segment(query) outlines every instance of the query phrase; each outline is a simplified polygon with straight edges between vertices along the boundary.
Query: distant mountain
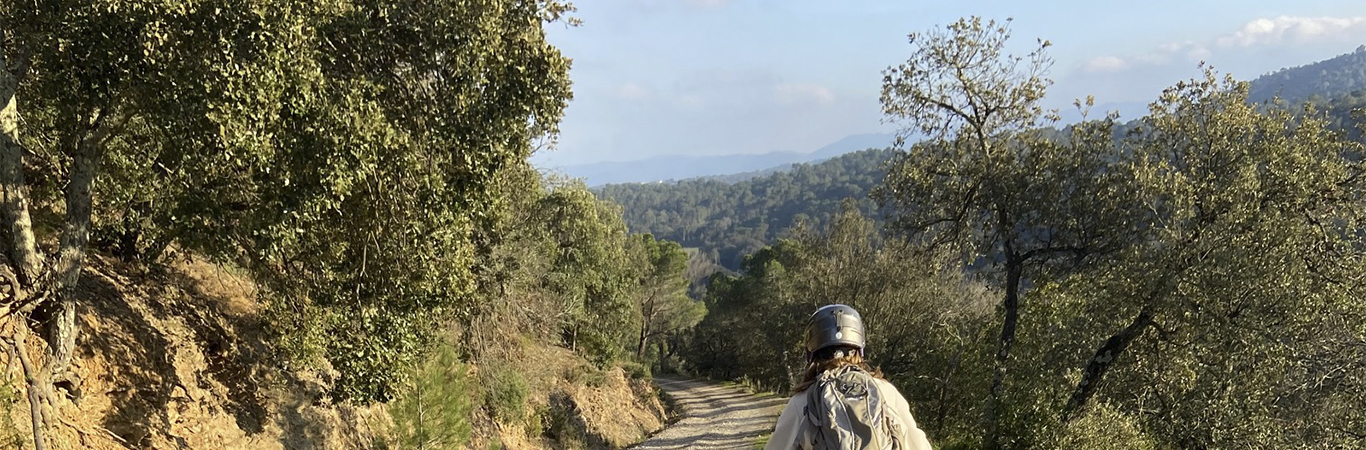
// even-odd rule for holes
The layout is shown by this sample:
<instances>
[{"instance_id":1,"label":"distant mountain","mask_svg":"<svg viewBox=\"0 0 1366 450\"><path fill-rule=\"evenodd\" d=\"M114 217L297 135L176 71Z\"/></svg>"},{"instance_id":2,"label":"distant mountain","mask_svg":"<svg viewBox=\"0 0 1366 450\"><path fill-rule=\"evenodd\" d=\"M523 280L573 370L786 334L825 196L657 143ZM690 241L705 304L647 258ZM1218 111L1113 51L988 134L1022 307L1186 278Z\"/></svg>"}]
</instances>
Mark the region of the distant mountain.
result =
<instances>
[{"instance_id":1,"label":"distant mountain","mask_svg":"<svg viewBox=\"0 0 1366 450\"><path fill-rule=\"evenodd\" d=\"M1297 104L1312 100L1320 102L1350 94L1356 91L1366 90L1366 45L1361 45L1353 52L1329 59L1291 68L1284 69L1258 77L1251 82L1250 93L1250 101L1262 101L1278 96L1292 104Z\"/></svg>"},{"instance_id":2,"label":"distant mountain","mask_svg":"<svg viewBox=\"0 0 1366 450\"><path fill-rule=\"evenodd\" d=\"M585 179L589 186L599 186L608 184L650 182L677 180L709 176L728 175L750 172L771 173L767 170L798 163L814 162L864 149L890 147L895 137L894 133L852 135L808 153L792 152L776 152L759 154L703 155L668 155L633 161L615 162L605 162L559 167L561 171L571 177Z\"/></svg>"}]
</instances>

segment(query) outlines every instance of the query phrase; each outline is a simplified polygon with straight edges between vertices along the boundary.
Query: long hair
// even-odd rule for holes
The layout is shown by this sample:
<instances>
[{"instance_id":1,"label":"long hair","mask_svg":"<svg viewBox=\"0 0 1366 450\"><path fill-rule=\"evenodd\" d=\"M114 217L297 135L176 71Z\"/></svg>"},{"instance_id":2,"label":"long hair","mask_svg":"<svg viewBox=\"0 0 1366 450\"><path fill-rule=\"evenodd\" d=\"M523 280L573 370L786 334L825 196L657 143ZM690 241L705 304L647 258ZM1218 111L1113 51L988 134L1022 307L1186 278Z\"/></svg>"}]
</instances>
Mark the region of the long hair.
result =
<instances>
[{"instance_id":1,"label":"long hair","mask_svg":"<svg viewBox=\"0 0 1366 450\"><path fill-rule=\"evenodd\" d=\"M851 347L840 346L824 349L812 355L811 360L808 364L802 382L796 387L795 392L799 393L804 391L811 386L822 373L833 370L837 370L852 366L860 369L870 374L875 378L884 379L881 369L871 367L864 359L860 351Z\"/></svg>"}]
</instances>

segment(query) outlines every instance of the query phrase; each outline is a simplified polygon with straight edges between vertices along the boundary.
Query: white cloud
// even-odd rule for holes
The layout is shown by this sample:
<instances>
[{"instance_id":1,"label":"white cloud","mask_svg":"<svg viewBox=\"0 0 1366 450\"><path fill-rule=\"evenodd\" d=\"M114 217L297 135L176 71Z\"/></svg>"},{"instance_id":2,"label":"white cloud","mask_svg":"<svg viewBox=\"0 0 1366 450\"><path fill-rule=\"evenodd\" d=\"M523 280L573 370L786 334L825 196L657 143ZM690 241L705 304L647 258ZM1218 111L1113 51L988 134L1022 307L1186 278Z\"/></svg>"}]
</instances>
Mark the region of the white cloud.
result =
<instances>
[{"instance_id":1,"label":"white cloud","mask_svg":"<svg viewBox=\"0 0 1366 450\"><path fill-rule=\"evenodd\" d=\"M1124 69L1128 66L1128 62L1121 58L1113 56L1102 56L1087 61L1084 66L1085 71L1093 73L1099 73L1116 72Z\"/></svg>"},{"instance_id":2,"label":"white cloud","mask_svg":"<svg viewBox=\"0 0 1366 450\"><path fill-rule=\"evenodd\" d=\"M1366 39L1366 16L1337 18L1333 17L1301 17L1282 16L1273 18L1261 18L1250 21L1238 30L1202 42L1190 41L1164 43L1146 53L1126 56L1103 56L1087 60L1081 68L1084 73L1114 73L1144 67L1160 66L1175 63L1192 63L1210 60L1218 49L1229 51L1265 47L1302 45L1335 42L1358 43Z\"/></svg>"},{"instance_id":3,"label":"white cloud","mask_svg":"<svg viewBox=\"0 0 1366 450\"><path fill-rule=\"evenodd\" d=\"M614 89L614 94L619 98L630 100L642 100L650 97L652 94L651 90L634 82L626 82Z\"/></svg>"},{"instance_id":4,"label":"white cloud","mask_svg":"<svg viewBox=\"0 0 1366 450\"><path fill-rule=\"evenodd\" d=\"M1218 38L1215 42L1222 47L1245 47L1263 45L1297 44L1330 41L1356 41L1366 38L1366 17L1301 17L1281 16L1274 18L1262 18L1251 21L1238 31Z\"/></svg>"},{"instance_id":5,"label":"white cloud","mask_svg":"<svg viewBox=\"0 0 1366 450\"><path fill-rule=\"evenodd\" d=\"M808 103L812 102L822 105L827 105L835 102L835 94L829 89L823 86L817 84L801 83L786 83L775 86L773 92L775 100L781 104L789 104Z\"/></svg>"}]
</instances>

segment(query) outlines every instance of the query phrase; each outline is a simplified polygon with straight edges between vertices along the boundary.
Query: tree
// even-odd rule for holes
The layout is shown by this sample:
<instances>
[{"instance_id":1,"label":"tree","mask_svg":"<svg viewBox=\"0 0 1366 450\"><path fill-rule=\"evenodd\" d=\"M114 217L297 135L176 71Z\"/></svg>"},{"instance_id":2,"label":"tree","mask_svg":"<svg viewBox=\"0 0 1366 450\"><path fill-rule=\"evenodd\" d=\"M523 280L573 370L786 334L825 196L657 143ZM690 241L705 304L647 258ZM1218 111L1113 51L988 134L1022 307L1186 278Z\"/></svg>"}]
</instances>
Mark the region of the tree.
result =
<instances>
[{"instance_id":1,"label":"tree","mask_svg":"<svg viewBox=\"0 0 1366 450\"><path fill-rule=\"evenodd\" d=\"M551 271L545 275L545 286L561 300L559 315L561 319L564 343L570 348L581 352L598 364L606 364L618 358L627 345L633 309L631 294L636 278L627 256L627 230L621 219L620 207L607 201L599 200L578 180L552 185L551 190L537 203L534 214L538 223L545 229L552 244Z\"/></svg>"},{"instance_id":2,"label":"tree","mask_svg":"<svg viewBox=\"0 0 1366 450\"><path fill-rule=\"evenodd\" d=\"M1064 421L1076 420L1097 396L1142 413L1151 428L1176 447L1235 448L1262 445L1290 446L1312 441L1326 448L1360 447L1362 430L1358 411L1345 405L1366 400L1357 375L1364 370L1366 330L1348 325L1366 317L1366 306L1359 302L1366 290L1362 205L1364 191L1360 143L1347 142L1311 109L1298 118L1278 103L1265 108L1247 103L1249 86L1207 70L1204 77L1166 89L1132 140L1135 202L1145 211L1135 245L1094 270L1071 279L1073 294L1092 302L1096 316L1126 318L1097 340L1061 414ZM1271 425L1278 418L1296 418Z\"/></svg>"},{"instance_id":3,"label":"tree","mask_svg":"<svg viewBox=\"0 0 1366 450\"><path fill-rule=\"evenodd\" d=\"M635 263L640 271L638 300L640 327L635 353L636 359L641 360L650 341L695 325L706 313L704 306L687 295L689 280L686 274L689 255L675 242L657 240L650 234L633 235L634 245L632 249L638 259Z\"/></svg>"},{"instance_id":4,"label":"tree","mask_svg":"<svg viewBox=\"0 0 1366 450\"><path fill-rule=\"evenodd\" d=\"M902 137L924 136L926 140L912 145L890 163L888 176L876 193L883 204L892 208L892 227L924 242L930 248L949 247L962 250L966 263L990 262L1003 272L1002 323L995 353L995 371L984 411L984 448L999 448L999 400L1019 317L1022 284L1033 275L1026 270L1059 261L1073 265L1115 246L1112 240L1123 234L1111 228L1123 222L1123 206L1114 200L1116 150L1110 138L1113 116L1076 127L1059 141L1038 128L1057 119L1037 105L1051 82L1044 77L1052 62L1045 53L1051 43L1040 40L1034 50L1022 58L1004 52L1011 33L1007 24L972 17L929 32L911 34L912 56L904 63L885 71L882 93L883 110L889 119L905 126Z\"/></svg>"},{"instance_id":5,"label":"tree","mask_svg":"<svg viewBox=\"0 0 1366 450\"><path fill-rule=\"evenodd\" d=\"M6 3L0 10L0 104L4 138L0 139L0 164L5 194L6 264L0 267L11 288L1 303L6 316L14 315L15 345L23 346L31 318L46 329L46 360L42 368L28 377L44 398L47 384L67 382L76 339L77 285L84 263L102 164L116 154L136 154L144 137L175 137L180 145L165 146L183 154L224 151L247 139L242 133L261 130L247 125L272 111L269 79L281 74L277 59L301 32L277 14L297 8L303 15L316 10L305 4L289 5L282 2L261 6L249 17L215 14L221 8L240 13L243 8L212 2L194 7L178 4L145 5L116 2L48 2ZM40 230L60 228L56 248L43 248ZM57 212L56 223L34 223L33 210ZM35 426L36 445L42 447L41 430Z\"/></svg>"},{"instance_id":6,"label":"tree","mask_svg":"<svg viewBox=\"0 0 1366 450\"><path fill-rule=\"evenodd\" d=\"M55 376L69 363L75 332L75 287L92 225L97 219L141 229L119 231L169 237L183 248L242 263L272 295L268 316L296 356L326 361L341 373L333 392L340 397L367 400L389 399L439 324L469 306L474 259L470 237L494 199L493 181L499 173L524 161L537 139L553 135L569 95L568 60L544 40L543 22L561 20L569 7L553 1L414 2L326 1L158 3L115 2L7 3L3 6L4 64L0 79L6 112L0 173L5 174L7 247L13 289L4 305L18 312L49 311L48 365ZM39 248L27 210L59 205L62 232L56 250ZM26 180L26 169L40 176Z\"/></svg>"},{"instance_id":7,"label":"tree","mask_svg":"<svg viewBox=\"0 0 1366 450\"><path fill-rule=\"evenodd\" d=\"M478 397L470 393L479 391L471 386L466 367L458 361L455 350L449 345L439 345L432 353L432 358L416 366L412 384L393 404L391 411L401 447L421 450L452 449L464 447L471 431L470 415L478 404Z\"/></svg>"}]
</instances>

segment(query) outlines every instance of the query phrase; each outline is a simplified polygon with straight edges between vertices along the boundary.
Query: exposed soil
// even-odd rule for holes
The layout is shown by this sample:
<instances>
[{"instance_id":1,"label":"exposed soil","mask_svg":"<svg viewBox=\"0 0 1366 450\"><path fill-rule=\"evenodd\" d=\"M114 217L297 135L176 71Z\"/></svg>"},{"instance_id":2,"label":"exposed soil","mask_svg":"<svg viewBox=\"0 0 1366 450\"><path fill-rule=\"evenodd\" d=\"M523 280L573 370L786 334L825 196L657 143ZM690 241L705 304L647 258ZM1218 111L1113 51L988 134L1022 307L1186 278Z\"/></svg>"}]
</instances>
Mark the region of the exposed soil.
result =
<instances>
[{"instance_id":1,"label":"exposed soil","mask_svg":"<svg viewBox=\"0 0 1366 450\"><path fill-rule=\"evenodd\" d=\"M722 385L713 382L689 379L657 377L656 382L682 412L682 418L651 438L632 448L642 450L705 449L753 449L758 438L771 432L776 420L787 400L782 397L751 394L739 387Z\"/></svg>"},{"instance_id":2,"label":"exposed soil","mask_svg":"<svg viewBox=\"0 0 1366 450\"><path fill-rule=\"evenodd\" d=\"M256 288L248 279L201 260L184 261L157 271L131 266L94 254L79 280L79 335L73 368L80 382L54 392L52 408L58 419L47 431L49 448L112 450L135 449L291 449L373 448L381 445L389 419L382 405L367 407L331 403L325 394L324 376L283 366L271 351L264 323L258 318ZM17 402L6 412L25 440L32 435L18 370L11 364L3 377ZM28 348L43 348L34 336ZM30 350L36 361L43 352Z\"/></svg>"}]
</instances>

